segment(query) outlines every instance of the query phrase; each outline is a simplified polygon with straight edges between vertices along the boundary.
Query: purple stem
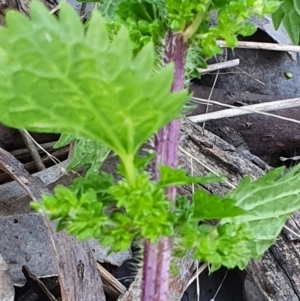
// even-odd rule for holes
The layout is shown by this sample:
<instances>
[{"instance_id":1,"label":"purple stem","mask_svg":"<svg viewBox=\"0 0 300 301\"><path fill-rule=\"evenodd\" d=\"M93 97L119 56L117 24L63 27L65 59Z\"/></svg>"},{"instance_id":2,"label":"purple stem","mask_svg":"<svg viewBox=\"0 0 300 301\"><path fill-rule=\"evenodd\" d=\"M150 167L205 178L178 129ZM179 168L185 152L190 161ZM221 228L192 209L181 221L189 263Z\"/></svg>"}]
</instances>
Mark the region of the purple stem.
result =
<instances>
[{"instance_id":1,"label":"purple stem","mask_svg":"<svg viewBox=\"0 0 300 301\"><path fill-rule=\"evenodd\" d=\"M169 288L169 275L172 247L172 239L163 237L157 243L153 244L145 240L144 247L143 283L142 297L142 301L166 301ZM174 120L159 131L155 138L155 149L157 154L153 170L154 176L154 180L158 180L160 176L159 173L159 165L166 165L177 169L178 163L178 150L180 139L180 134L181 120ZM184 89L184 71L187 48L187 46L182 35L176 34L170 31L167 35L166 40L164 59L165 64L173 62L175 66L175 70L174 79L171 92L176 92ZM169 187L167 190L168 197L174 204L176 196L176 187Z\"/></svg>"}]
</instances>

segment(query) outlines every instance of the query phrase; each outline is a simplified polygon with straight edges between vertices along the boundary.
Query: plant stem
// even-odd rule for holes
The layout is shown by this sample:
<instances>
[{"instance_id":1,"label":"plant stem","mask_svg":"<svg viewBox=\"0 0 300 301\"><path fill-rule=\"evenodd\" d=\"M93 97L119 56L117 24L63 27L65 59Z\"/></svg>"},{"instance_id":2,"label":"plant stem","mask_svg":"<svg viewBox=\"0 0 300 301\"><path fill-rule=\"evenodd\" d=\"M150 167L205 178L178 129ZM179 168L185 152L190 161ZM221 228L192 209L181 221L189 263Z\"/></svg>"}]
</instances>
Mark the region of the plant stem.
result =
<instances>
[{"instance_id":1,"label":"plant stem","mask_svg":"<svg viewBox=\"0 0 300 301\"><path fill-rule=\"evenodd\" d=\"M129 185L134 186L135 184L135 177L136 177L135 173L134 160L133 156L127 155L125 156L120 157L120 158L124 166L127 180L128 180Z\"/></svg>"},{"instance_id":2,"label":"plant stem","mask_svg":"<svg viewBox=\"0 0 300 301\"><path fill-rule=\"evenodd\" d=\"M184 33L185 39L186 40L190 39L196 32L198 29L198 28L203 20L203 18L204 14L198 12L195 19L194 20L192 24L188 27L187 28Z\"/></svg>"},{"instance_id":3,"label":"plant stem","mask_svg":"<svg viewBox=\"0 0 300 301\"><path fill-rule=\"evenodd\" d=\"M185 41L187 41L192 38L197 31L202 22L204 17L207 16L208 12L206 11L208 10L210 5L210 1L207 1L205 8L206 8L204 12L198 12L193 22L187 28L184 32L184 37Z\"/></svg>"},{"instance_id":4,"label":"plant stem","mask_svg":"<svg viewBox=\"0 0 300 301\"><path fill-rule=\"evenodd\" d=\"M142 301L166 301L169 288L169 275L172 247L172 238L163 237L156 243L152 245L149 241L145 241L144 246L143 284ZM155 146L157 155L153 166L154 180L158 180L160 176L158 167L161 165L167 165L177 169L178 163L178 150L180 139L180 130L181 124L180 120L174 120L159 131L155 138ZM176 34L171 31L167 33L164 57L164 63L167 64L173 62L175 66L174 80L172 87L172 92L181 91L184 87L184 71L187 47L182 34ZM167 189L167 194L170 201L174 203L176 196L176 187L171 187Z\"/></svg>"}]
</instances>

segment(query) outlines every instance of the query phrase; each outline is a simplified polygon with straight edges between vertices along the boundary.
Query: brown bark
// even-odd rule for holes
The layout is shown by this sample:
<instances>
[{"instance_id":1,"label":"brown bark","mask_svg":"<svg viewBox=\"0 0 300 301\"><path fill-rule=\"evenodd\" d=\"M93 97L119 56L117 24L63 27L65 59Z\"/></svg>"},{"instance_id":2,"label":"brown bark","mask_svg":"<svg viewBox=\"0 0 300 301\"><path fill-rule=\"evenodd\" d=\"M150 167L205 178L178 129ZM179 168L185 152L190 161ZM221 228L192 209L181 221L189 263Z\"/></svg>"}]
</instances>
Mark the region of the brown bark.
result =
<instances>
[{"instance_id":1,"label":"brown bark","mask_svg":"<svg viewBox=\"0 0 300 301\"><path fill-rule=\"evenodd\" d=\"M45 224L48 229L49 235L56 258L57 266L60 282L62 301L105 301L104 293L99 271L97 269L95 260L87 242L79 242L73 237L67 235L64 231L56 233L56 224L45 219ZM0 148L0 169L8 173L28 194L33 200L39 200L43 194L50 193L46 185L40 180L32 176L25 170L23 165L15 159L12 155Z\"/></svg>"},{"instance_id":2,"label":"brown bark","mask_svg":"<svg viewBox=\"0 0 300 301\"><path fill-rule=\"evenodd\" d=\"M223 195L232 189L232 185L236 185L244 176L249 175L254 179L262 176L265 172L260 163L255 161L253 156L240 152L234 147L208 131L203 131L199 126L186 123L183 127L184 138L182 142L182 153L180 165L190 174L192 165L194 175L203 175L215 171L219 174L227 174L228 183L209 185L205 185L205 189L213 193ZM245 283L245 297L247 301L296 301L300 300L300 271L299 267L300 247L299 241L295 236L284 230L275 243L265 254L260 261L251 261L247 268L247 275ZM297 212L287 221L287 226L299 234L299 212ZM186 195L191 195L191 189L188 187L182 187L179 192Z\"/></svg>"}]
</instances>

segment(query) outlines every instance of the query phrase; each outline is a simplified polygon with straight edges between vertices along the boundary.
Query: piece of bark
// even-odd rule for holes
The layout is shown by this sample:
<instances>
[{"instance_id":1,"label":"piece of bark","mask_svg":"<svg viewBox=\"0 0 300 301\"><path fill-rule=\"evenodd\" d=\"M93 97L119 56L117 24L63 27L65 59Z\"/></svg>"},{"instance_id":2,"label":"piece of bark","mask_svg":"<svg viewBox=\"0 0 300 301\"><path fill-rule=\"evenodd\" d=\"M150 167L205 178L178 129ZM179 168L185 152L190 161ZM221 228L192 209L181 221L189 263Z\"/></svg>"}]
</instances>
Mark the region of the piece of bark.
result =
<instances>
[{"instance_id":1,"label":"piece of bark","mask_svg":"<svg viewBox=\"0 0 300 301\"><path fill-rule=\"evenodd\" d=\"M51 155L57 159L57 160L62 161L66 159L68 155L68 153L69 147L67 146L52 152L51 151ZM24 167L28 172L33 173L36 171L37 171L35 162L31 161L24 164ZM41 157L42 162L48 167L52 165L53 165L53 159L48 156L49 155L43 155L45 156ZM12 180L10 176L7 174L2 172L2 174L0 171L0 184L8 182Z\"/></svg>"},{"instance_id":2,"label":"piece of bark","mask_svg":"<svg viewBox=\"0 0 300 301\"><path fill-rule=\"evenodd\" d=\"M232 189L229 184L235 185L244 177L249 174L254 180L262 175L266 172L260 166L248 160L231 145L213 134L196 125L189 123L184 123L182 130L184 137L181 144L186 153L180 156L181 166L190 174L192 173L197 176L204 175L214 170L217 174L227 174L227 181L230 183L204 185L205 189L213 193L224 195ZM276 242L264 255L260 261L251 261L247 268L247 275L245 283L245 296L247 301L300 301L300 271L299 264L300 245L298 240L285 229L278 238ZM299 212L295 212L286 224L297 233L300 233L300 228L297 222L299 216ZM185 186L179 189L181 194L192 195L191 187Z\"/></svg>"},{"instance_id":3,"label":"piece of bark","mask_svg":"<svg viewBox=\"0 0 300 301\"><path fill-rule=\"evenodd\" d=\"M31 200L30 196L24 190L17 182L14 181L12 182L0 185L0 216L7 216L17 214L31 213L29 203ZM47 170L36 173L34 176L39 178L46 185L51 192L57 184L70 185L75 177L78 176L76 173L70 172L63 174L62 170L66 168L69 162L70 161L66 160L58 165L48 168ZM79 171L79 175L80 173L83 171Z\"/></svg>"},{"instance_id":4,"label":"piece of bark","mask_svg":"<svg viewBox=\"0 0 300 301\"><path fill-rule=\"evenodd\" d=\"M227 126L232 128L241 134L243 138L248 145L252 153L261 157L266 158L270 156L274 153L279 153L283 151L300 148L300 124L298 124L259 114L250 114L248 115L209 121L205 123L205 128L215 133L217 128ZM223 103L235 106L247 105L284 99L290 97L264 95L240 92L232 92L219 89L214 89L211 96L211 100L216 100ZM195 97L207 99L212 89L194 84L189 88ZM270 112L285 117L299 120L300 108L292 108ZM200 104L190 115L204 114L206 111L206 105ZM219 111L225 108L218 105L209 105L209 112Z\"/></svg>"},{"instance_id":5,"label":"piece of bark","mask_svg":"<svg viewBox=\"0 0 300 301\"><path fill-rule=\"evenodd\" d=\"M95 260L87 242L79 242L73 237L68 235L63 231L56 233L54 223L45 220L45 224L48 229L49 235L56 258L57 265L60 281L62 301L105 301L105 297L101 280L100 274L96 266ZM22 164L15 159L12 155L0 148L0 169L10 174L30 196L33 200L37 200L41 198L43 194L50 193L46 185L37 178L32 177L24 168Z\"/></svg>"},{"instance_id":6,"label":"piece of bark","mask_svg":"<svg viewBox=\"0 0 300 301\"><path fill-rule=\"evenodd\" d=\"M9 273L7 264L6 263L0 253L0 300L3 301L13 301L15 296L15 293Z\"/></svg>"}]
</instances>

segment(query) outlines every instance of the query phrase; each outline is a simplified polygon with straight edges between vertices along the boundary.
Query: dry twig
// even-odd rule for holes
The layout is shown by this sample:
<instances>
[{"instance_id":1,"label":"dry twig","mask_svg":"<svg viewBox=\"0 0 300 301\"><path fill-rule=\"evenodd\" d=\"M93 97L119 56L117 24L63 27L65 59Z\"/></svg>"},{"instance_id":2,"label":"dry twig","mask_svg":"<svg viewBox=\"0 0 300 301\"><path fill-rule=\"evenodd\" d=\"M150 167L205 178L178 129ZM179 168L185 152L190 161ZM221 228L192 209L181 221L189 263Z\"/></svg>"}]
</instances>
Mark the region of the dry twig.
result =
<instances>
[{"instance_id":1,"label":"dry twig","mask_svg":"<svg viewBox=\"0 0 300 301\"><path fill-rule=\"evenodd\" d=\"M288 45L282 45L274 43L251 42L244 41L239 41L237 46L234 48L238 48L257 49L264 50L279 51L298 52L300 52L300 46ZM217 43L220 47L227 48L225 41L218 40Z\"/></svg>"},{"instance_id":2,"label":"dry twig","mask_svg":"<svg viewBox=\"0 0 300 301\"><path fill-rule=\"evenodd\" d=\"M262 103L240 107L236 107L215 101L196 98L192 99L207 103L212 103L217 104L223 106L229 107L232 109L223 110L206 114L196 115L187 118L193 122L199 123L217 119L226 118L244 115L248 114L255 113L261 114L296 123L300 123L300 120L293 119L265 112L270 111L298 107L300 106L300 97L296 98L289 99Z\"/></svg>"},{"instance_id":3,"label":"dry twig","mask_svg":"<svg viewBox=\"0 0 300 301\"><path fill-rule=\"evenodd\" d=\"M35 164L37 169L40 171L45 169L46 168L42 159L41 158L36 146L32 140L31 138L32 137L27 135L28 132L24 130L19 130L20 133L24 142L27 147L30 154Z\"/></svg>"},{"instance_id":4,"label":"dry twig","mask_svg":"<svg viewBox=\"0 0 300 301\"><path fill-rule=\"evenodd\" d=\"M239 59L233 59L235 60L231 60L214 64L208 65L207 68L203 69L201 68L197 69L198 70L200 74L204 74L218 70L228 68L234 67L238 65L239 65L240 61Z\"/></svg>"}]
</instances>

